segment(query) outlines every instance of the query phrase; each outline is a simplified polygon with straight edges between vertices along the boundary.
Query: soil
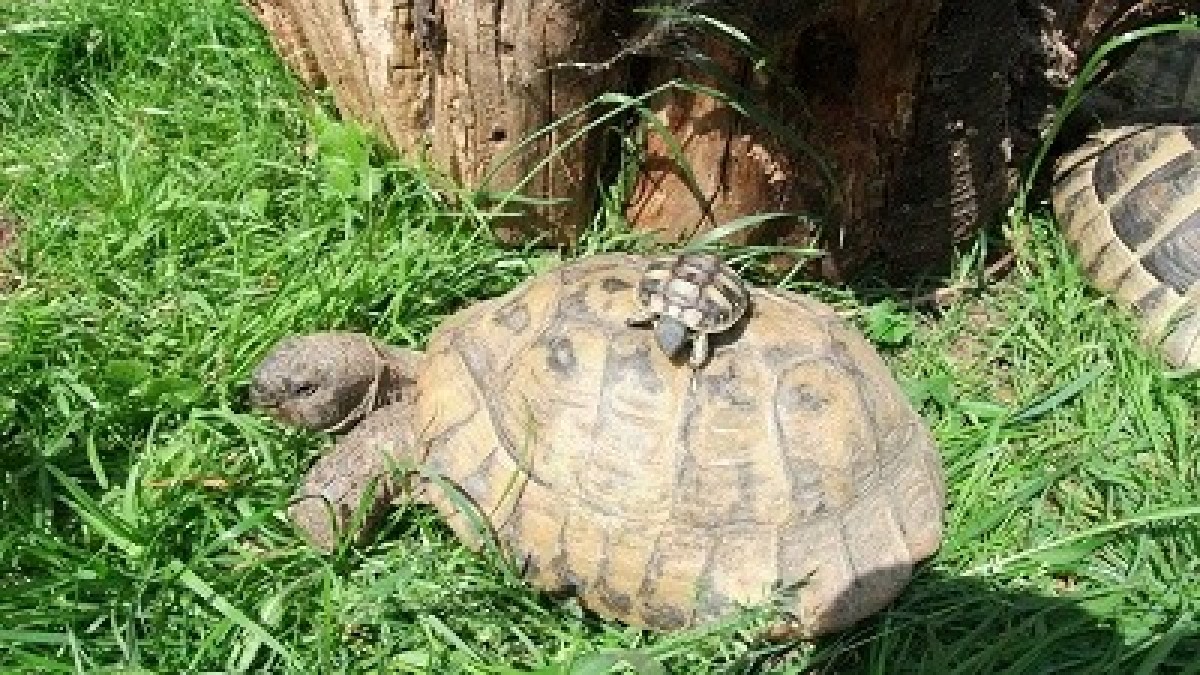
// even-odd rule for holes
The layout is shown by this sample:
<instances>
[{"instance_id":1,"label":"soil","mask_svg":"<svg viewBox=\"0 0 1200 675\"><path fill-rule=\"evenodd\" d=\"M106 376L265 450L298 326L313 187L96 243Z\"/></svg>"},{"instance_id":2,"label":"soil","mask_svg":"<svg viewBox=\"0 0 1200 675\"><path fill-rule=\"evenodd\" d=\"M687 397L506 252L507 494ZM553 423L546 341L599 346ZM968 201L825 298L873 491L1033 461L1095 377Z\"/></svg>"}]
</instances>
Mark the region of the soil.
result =
<instances>
[{"instance_id":1,"label":"soil","mask_svg":"<svg viewBox=\"0 0 1200 675\"><path fill-rule=\"evenodd\" d=\"M16 217L0 209L0 293L8 293L15 289L18 284L17 277L13 268L12 254L16 247L20 224Z\"/></svg>"}]
</instances>

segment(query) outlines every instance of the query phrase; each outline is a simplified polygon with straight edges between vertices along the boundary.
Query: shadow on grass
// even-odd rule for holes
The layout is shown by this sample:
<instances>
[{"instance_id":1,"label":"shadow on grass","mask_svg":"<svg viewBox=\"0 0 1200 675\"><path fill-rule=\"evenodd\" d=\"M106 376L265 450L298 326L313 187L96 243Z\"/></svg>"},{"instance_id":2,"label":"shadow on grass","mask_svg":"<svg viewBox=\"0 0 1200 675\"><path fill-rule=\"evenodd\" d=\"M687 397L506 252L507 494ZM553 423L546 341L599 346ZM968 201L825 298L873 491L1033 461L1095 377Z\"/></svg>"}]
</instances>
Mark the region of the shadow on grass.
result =
<instances>
[{"instance_id":1,"label":"shadow on grass","mask_svg":"<svg viewBox=\"0 0 1200 675\"><path fill-rule=\"evenodd\" d=\"M737 671L744 673L796 672L817 673L1136 673L1200 673L1200 626L1187 615L1174 619L1164 612L1156 623L1152 617L1125 616L1129 625L1140 625L1157 635L1157 640L1141 639L1126 634L1111 620L1103 618L1094 609L1113 615L1121 606L1132 607L1116 591L1107 590L1103 596L1080 590L1054 597L1034 591L1006 589L988 579L957 576L928 569L920 574L889 610L849 630L820 639L811 654L803 654L792 645L761 652ZM804 660L807 667L795 671L787 665L799 666Z\"/></svg>"}]
</instances>

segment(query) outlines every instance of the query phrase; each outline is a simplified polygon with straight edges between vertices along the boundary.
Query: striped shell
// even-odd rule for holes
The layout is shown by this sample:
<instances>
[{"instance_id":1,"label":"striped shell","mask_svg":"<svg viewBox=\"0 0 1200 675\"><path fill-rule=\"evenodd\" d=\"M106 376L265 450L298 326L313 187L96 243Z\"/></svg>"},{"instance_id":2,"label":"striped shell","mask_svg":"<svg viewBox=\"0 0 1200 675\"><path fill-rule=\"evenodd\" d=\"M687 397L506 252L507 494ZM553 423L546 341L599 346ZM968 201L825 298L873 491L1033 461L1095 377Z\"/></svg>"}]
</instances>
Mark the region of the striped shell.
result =
<instances>
[{"instance_id":1,"label":"striped shell","mask_svg":"<svg viewBox=\"0 0 1200 675\"><path fill-rule=\"evenodd\" d=\"M1139 125L1104 130L1094 135L1089 143L1061 158L1056 165L1053 204L1055 214L1089 279L1099 289L1113 295L1118 304L1136 313L1147 340L1160 341L1164 357L1175 367L1200 367L1200 284L1200 133L1200 126L1166 125Z\"/></svg>"},{"instance_id":2,"label":"striped shell","mask_svg":"<svg viewBox=\"0 0 1200 675\"><path fill-rule=\"evenodd\" d=\"M746 312L749 297L745 284L737 274L715 255L699 253L685 253L651 259L639 283L637 294L639 302L651 312L676 318L689 328L704 333L719 333L732 327Z\"/></svg>"}]
</instances>

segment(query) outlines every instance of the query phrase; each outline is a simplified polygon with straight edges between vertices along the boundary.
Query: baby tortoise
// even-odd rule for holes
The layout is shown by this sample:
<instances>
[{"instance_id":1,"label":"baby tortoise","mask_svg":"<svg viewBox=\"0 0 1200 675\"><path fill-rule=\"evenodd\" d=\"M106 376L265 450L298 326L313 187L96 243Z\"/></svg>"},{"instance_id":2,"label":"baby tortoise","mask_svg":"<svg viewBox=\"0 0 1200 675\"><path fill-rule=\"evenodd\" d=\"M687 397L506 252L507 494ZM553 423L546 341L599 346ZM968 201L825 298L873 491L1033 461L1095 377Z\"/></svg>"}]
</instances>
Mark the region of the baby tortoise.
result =
<instances>
[{"instance_id":1,"label":"baby tortoise","mask_svg":"<svg viewBox=\"0 0 1200 675\"><path fill-rule=\"evenodd\" d=\"M744 316L749 305L749 294L743 280L716 255L704 253L682 253L651 259L638 283L637 298L642 308L626 322L632 326L652 324L658 345L670 357L676 357L690 340L692 347L689 363L693 368L700 368L709 357L709 335L721 333L730 329Z\"/></svg>"},{"instance_id":2,"label":"baby tortoise","mask_svg":"<svg viewBox=\"0 0 1200 675\"><path fill-rule=\"evenodd\" d=\"M321 333L284 339L252 374L251 401L283 422L312 429L349 429L309 472L288 515L322 550L334 547L373 481L379 481L358 536L368 535L393 498L403 492L434 507L469 547L495 541L534 586L552 593L573 596L595 613L642 627L666 631L726 617L741 607L781 599L781 634L810 636L841 629L884 608L907 586L916 564L939 548L946 497L940 456L926 427L869 343L820 302L782 291L752 289L755 312L700 371L675 367L648 331L630 329L625 321L637 308L636 288L647 261L630 255L600 255L578 260L532 278L506 295L461 309L433 332L424 353L388 347L357 333Z\"/></svg>"}]
</instances>

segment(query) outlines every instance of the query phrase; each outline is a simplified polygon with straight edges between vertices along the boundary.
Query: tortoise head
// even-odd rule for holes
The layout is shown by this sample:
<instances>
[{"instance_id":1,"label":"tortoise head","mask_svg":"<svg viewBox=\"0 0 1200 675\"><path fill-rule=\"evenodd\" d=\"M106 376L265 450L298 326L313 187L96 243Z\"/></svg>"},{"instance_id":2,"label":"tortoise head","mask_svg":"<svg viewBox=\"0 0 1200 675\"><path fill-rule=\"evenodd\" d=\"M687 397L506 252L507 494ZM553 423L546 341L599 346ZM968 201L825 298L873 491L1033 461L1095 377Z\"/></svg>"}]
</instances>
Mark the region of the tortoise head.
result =
<instances>
[{"instance_id":1,"label":"tortoise head","mask_svg":"<svg viewBox=\"0 0 1200 675\"><path fill-rule=\"evenodd\" d=\"M360 334L329 332L287 337L276 344L252 373L249 394L251 405L280 422L311 430L332 431L343 430L356 422L375 406L375 398L385 365L376 345L369 337Z\"/></svg>"},{"instance_id":2,"label":"tortoise head","mask_svg":"<svg viewBox=\"0 0 1200 675\"><path fill-rule=\"evenodd\" d=\"M689 329L684 323L673 317L666 315L660 315L655 323L654 332L655 337L660 347L669 357L674 358L682 352L688 341Z\"/></svg>"}]
</instances>

